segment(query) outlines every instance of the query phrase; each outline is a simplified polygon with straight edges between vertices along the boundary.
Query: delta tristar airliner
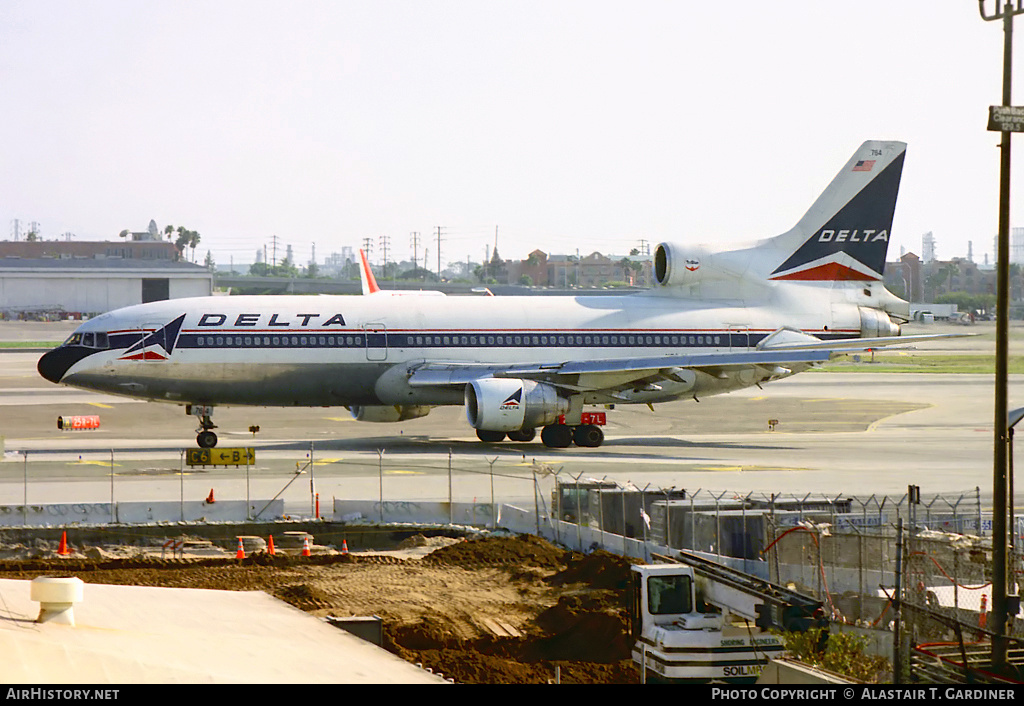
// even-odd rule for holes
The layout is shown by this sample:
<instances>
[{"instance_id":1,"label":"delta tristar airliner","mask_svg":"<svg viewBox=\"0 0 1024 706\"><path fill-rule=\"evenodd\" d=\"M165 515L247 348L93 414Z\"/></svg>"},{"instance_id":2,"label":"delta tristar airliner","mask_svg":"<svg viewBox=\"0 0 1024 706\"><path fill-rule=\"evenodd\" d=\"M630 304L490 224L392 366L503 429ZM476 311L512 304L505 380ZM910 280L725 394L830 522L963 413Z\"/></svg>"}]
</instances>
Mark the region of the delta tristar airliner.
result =
<instances>
[{"instance_id":1,"label":"delta tristar airliner","mask_svg":"<svg viewBox=\"0 0 1024 706\"><path fill-rule=\"evenodd\" d=\"M538 431L545 447L600 447L605 409L623 404L654 404L687 398L701 398L785 378L846 352L911 342L925 336L900 337L900 325L909 319L909 305L885 289L882 276L906 149L902 142L870 141L863 144L794 227L786 233L729 250L711 245L661 243L654 254L654 288L618 296L389 296L364 278L364 296L220 296L159 301L118 309L83 323L63 344L42 356L37 369L49 381L80 388L181 405L199 420L197 445L208 448L217 444L212 415L216 405L343 406L360 422L397 422L425 416L437 405L465 405L468 422L484 442L530 442Z\"/></svg>"}]
</instances>

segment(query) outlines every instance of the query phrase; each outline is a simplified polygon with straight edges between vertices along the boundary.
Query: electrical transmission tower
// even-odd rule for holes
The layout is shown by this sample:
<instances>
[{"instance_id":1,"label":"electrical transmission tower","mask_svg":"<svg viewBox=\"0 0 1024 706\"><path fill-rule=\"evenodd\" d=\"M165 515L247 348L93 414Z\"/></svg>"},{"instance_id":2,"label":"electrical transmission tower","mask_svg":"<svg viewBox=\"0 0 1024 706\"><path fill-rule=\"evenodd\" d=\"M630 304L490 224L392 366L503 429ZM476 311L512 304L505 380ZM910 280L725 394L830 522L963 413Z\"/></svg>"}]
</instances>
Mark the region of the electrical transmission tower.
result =
<instances>
[{"instance_id":1,"label":"electrical transmission tower","mask_svg":"<svg viewBox=\"0 0 1024 706\"><path fill-rule=\"evenodd\" d=\"M441 275L442 271L441 266L441 248L443 227L439 226L436 229L437 251L437 263L438 281L441 281L442 277Z\"/></svg>"},{"instance_id":2,"label":"electrical transmission tower","mask_svg":"<svg viewBox=\"0 0 1024 706\"><path fill-rule=\"evenodd\" d=\"M414 232L410 234L410 241L413 251L413 258L414 270L418 269L418 250L420 242L420 232Z\"/></svg>"},{"instance_id":3,"label":"electrical transmission tower","mask_svg":"<svg viewBox=\"0 0 1024 706\"><path fill-rule=\"evenodd\" d=\"M386 277L387 258L387 253L390 242L390 236L384 235L380 237L383 256L382 273L383 276Z\"/></svg>"}]
</instances>

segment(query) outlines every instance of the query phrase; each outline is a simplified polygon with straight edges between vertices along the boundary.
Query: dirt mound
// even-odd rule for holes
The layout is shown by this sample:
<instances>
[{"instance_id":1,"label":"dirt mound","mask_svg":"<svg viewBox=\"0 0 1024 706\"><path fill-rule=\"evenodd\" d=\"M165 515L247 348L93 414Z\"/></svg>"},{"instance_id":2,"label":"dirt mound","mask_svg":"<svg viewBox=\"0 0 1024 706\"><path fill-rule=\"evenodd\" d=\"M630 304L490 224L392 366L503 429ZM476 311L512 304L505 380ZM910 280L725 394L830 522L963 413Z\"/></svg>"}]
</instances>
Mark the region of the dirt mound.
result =
<instances>
[{"instance_id":1,"label":"dirt mound","mask_svg":"<svg viewBox=\"0 0 1024 706\"><path fill-rule=\"evenodd\" d=\"M393 625L389 633L392 642L407 650L415 651L434 650L457 646L460 642L455 629L450 623L438 616L423 616L416 622Z\"/></svg>"},{"instance_id":2,"label":"dirt mound","mask_svg":"<svg viewBox=\"0 0 1024 706\"><path fill-rule=\"evenodd\" d=\"M547 636L534 641L525 655L532 659L565 659L608 663L630 659L629 618L624 601L616 592L604 590L560 596L556 605L539 614L535 622Z\"/></svg>"},{"instance_id":3,"label":"dirt mound","mask_svg":"<svg viewBox=\"0 0 1024 706\"><path fill-rule=\"evenodd\" d=\"M465 684L541 684L558 682L568 684L639 684L638 673L632 662L626 661L607 664L562 660L537 662L522 659L515 655L493 654L477 651L472 660L466 660L466 651L459 649L425 650L418 654L415 661L446 677Z\"/></svg>"},{"instance_id":4,"label":"dirt mound","mask_svg":"<svg viewBox=\"0 0 1024 706\"><path fill-rule=\"evenodd\" d=\"M294 584L277 588L272 593L278 598L302 610L309 612L316 610L331 608L333 604L331 597L316 588L307 584Z\"/></svg>"},{"instance_id":5,"label":"dirt mound","mask_svg":"<svg viewBox=\"0 0 1024 706\"><path fill-rule=\"evenodd\" d=\"M244 591L261 590L315 616L380 615L384 624L384 648L462 683L545 683L559 678L564 683L637 683L637 672L629 660L627 615L629 563L608 553L573 554L533 535L514 537L486 537L439 547L421 559L405 559L383 554L290 556L254 552L241 560L230 557L167 559L145 556L50 559L43 558L0 561L0 577L26 579L39 575L78 576L88 583L121 584ZM448 539L414 538L409 544L429 548Z\"/></svg>"},{"instance_id":6,"label":"dirt mound","mask_svg":"<svg viewBox=\"0 0 1024 706\"><path fill-rule=\"evenodd\" d=\"M424 560L429 563L438 563L467 568L509 566L521 567L525 566L556 570L562 569L568 554L565 550L559 549L546 540L533 535L522 535L515 537L486 537L457 543L431 552Z\"/></svg>"},{"instance_id":7,"label":"dirt mound","mask_svg":"<svg viewBox=\"0 0 1024 706\"><path fill-rule=\"evenodd\" d=\"M630 586L632 562L623 557L603 550L599 550L587 555L573 553L568 557L565 569L549 579L550 584L557 586L576 583L585 584L593 589L605 589L619 591L626 591Z\"/></svg>"}]
</instances>

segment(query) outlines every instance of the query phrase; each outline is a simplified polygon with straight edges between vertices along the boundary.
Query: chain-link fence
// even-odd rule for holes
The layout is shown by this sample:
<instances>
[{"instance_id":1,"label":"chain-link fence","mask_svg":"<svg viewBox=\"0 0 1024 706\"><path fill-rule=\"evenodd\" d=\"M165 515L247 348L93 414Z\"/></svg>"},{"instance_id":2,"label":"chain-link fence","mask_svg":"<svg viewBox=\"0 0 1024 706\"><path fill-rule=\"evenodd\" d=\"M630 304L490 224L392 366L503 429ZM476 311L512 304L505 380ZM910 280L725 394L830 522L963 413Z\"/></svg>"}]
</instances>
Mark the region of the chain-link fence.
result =
<instances>
[{"instance_id":1,"label":"chain-link fence","mask_svg":"<svg viewBox=\"0 0 1024 706\"><path fill-rule=\"evenodd\" d=\"M991 521L982 508L980 489L922 497L831 493L789 494L653 487L606 479L590 480L515 456L489 458L464 454L438 455L411 471L407 458L393 462L385 452L345 459L311 445L273 453L260 451L257 463L228 469L188 466L182 453L140 458L131 452L90 452L75 456L9 455L0 467L0 525L125 524L136 522L217 521L217 510L232 507L239 521L301 517L348 522L343 498L359 498L363 522L421 522L411 511L433 513L435 524L475 524L489 528L499 526L510 504L523 512L521 526L581 551L602 547L644 560L657 551L690 550L820 599L836 621L862 629L896 661L906 665L908 680L941 663L954 681L973 671L985 672L983 657L995 626L990 624ZM1022 576L1018 556L1024 529L1018 521L1011 544L1011 593ZM1008 637L1024 639L1024 620L1010 620ZM1011 648L1010 657L1024 659L1024 649ZM44 504L55 493L65 499Z\"/></svg>"},{"instance_id":2,"label":"chain-link fence","mask_svg":"<svg viewBox=\"0 0 1024 706\"><path fill-rule=\"evenodd\" d=\"M838 628L856 630L892 661L902 681L937 682L1024 682L1015 665L1024 664L1024 620L1012 616L1006 631L1008 665L996 671L991 665L993 626L991 622L991 518L982 509L980 489L923 497L911 492L900 496L827 494L797 495L625 487L610 483L560 483L552 505L562 519L609 534L600 538L603 546L642 557L662 548L693 551L821 600ZM1024 523L1016 522L1009 560L1012 594L1022 578L1020 552ZM563 527L562 535L572 541L575 535Z\"/></svg>"}]
</instances>

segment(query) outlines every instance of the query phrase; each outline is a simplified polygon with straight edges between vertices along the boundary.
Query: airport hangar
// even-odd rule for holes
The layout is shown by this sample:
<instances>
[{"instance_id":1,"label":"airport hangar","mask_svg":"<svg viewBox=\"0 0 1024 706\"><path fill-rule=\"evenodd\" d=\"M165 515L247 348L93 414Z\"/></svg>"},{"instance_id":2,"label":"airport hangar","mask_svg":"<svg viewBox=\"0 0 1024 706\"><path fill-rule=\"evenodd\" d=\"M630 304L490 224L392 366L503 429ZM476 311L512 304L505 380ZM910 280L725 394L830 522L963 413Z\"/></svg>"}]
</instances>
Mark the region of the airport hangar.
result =
<instances>
[{"instance_id":1,"label":"airport hangar","mask_svg":"<svg viewBox=\"0 0 1024 706\"><path fill-rule=\"evenodd\" d=\"M85 258L27 258L3 257L0 261L0 317L17 318L23 315L56 313L94 315L126 306L153 301L211 295L213 291L213 273L203 266L181 261L99 257Z\"/></svg>"}]
</instances>

